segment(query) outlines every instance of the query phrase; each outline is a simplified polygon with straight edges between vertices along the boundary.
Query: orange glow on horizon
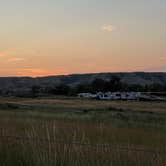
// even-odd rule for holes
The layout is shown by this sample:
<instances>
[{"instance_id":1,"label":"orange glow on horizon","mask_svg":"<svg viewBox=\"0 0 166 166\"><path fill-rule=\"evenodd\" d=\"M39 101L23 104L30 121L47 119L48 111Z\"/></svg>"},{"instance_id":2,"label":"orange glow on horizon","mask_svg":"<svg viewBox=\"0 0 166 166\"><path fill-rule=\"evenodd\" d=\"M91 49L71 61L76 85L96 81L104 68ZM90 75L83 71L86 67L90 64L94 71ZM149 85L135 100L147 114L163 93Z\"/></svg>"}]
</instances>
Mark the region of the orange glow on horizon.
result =
<instances>
[{"instance_id":1,"label":"orange glow on horizon","mask_svg":"<svg viewBox=\"0 0 166 166\"><path fill-rule=\"evenodd\" d=\"M17 71L17 76L23 76L38 77L46 76L57 75L63 75L68 74L66 70L60 69L55 71L51 70L36 68L22 68L24 69L19 69L19 71Z\"/></svg>"}]
</instances>

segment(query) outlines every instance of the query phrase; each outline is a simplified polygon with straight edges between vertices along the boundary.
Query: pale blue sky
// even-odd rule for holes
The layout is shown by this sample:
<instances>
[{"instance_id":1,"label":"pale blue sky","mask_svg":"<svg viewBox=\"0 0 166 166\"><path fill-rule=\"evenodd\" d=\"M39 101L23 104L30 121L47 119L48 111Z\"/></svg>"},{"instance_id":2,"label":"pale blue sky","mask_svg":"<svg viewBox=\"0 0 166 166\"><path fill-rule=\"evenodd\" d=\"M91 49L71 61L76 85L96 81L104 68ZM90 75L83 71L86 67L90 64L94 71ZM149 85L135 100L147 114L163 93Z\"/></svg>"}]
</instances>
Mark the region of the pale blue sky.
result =
<instances>
[{"instance_id":1,"label":"pale blue sky","mask_svg":"<svg viewBox=\"0 0 166 166\"><path fill-rule=\"evenodd\" d=\"M43 72L44 74L74 73L112 71L133 71L151 69L155 69L158 71L166 71L166 47L166 1L164 0L78 0L5 0L0 3L0 19L1 23L0 34L1 38L0 43L0 68L1 70L0 75L24 75L19 70L30 71L25 74L32 75L38 75L38 73L34 74L29 72L32 71ZM109 32L108 26L114 28ZM107 27L104 31L103 27ZM40 58L40 64L38 61Z\"/></svg>"}]
</instances>

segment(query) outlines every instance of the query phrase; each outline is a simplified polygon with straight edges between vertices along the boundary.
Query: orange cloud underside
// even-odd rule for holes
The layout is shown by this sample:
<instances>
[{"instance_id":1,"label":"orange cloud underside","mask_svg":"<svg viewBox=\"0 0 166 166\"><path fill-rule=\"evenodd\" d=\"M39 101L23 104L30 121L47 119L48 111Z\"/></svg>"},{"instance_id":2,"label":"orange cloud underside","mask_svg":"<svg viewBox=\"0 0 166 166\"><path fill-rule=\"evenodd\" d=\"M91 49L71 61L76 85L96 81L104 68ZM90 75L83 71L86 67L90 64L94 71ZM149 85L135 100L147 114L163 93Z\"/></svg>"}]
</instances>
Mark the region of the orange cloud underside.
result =
<instances>
[{"instance_id":1,"label":"orange cloud underside","mask_svg":"<svg viewBox=\"0 0 166 166\"><path fill-rule=\"evenodd\" d=\"M3 53L0 53L0 58L3 57L5 57L7 55Z\"/></svg>"},{"instance_id":2,"label":"orange cloud underside","mask_svg":"<svg viewBox=\"0 0 166 166\"><path fill-rule=\"evenodd\" d=\"M25 76L38 77L52 75L59 75L68 74L66 70L61 69L57 69L56 71L44 69L36 68L26 68L22 69L19 69L19 71L17 73L18 76Z\"/></svg>"}]
</instances>

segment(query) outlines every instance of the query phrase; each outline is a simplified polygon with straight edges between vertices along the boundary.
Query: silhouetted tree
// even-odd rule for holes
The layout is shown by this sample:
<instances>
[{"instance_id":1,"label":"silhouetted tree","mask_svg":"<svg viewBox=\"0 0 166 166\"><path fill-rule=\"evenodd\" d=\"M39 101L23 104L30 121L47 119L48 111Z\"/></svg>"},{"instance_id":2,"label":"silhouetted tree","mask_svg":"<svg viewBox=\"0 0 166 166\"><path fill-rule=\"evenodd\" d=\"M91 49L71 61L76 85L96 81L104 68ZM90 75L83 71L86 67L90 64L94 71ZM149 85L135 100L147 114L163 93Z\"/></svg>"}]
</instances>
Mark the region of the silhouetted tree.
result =
<instances>
[{"instance_id":1,"label":"silhouetted tree","mask_svg":"<svg viewBox=\"0 0 166 166\"><path fill-rule=\"evenodd\" d=\"M112 92L116 91L120 91L123 90L122 87L122 83L120 77L116 76L112 76L111 80L108 82L109 87L109 91L114 91Z\"/></svg>"},{"instance_id":2,"label":"silhouetted tree","mask_svg":"<svg viewBox=\"0 0 166 166\"><path fill-rule=\"evenodd\" d=\"M96 79L92 82L91 86L94 92L95 91L105 91L105 87L106 83L103 79Z\"/></svg>"},{"instance_id":3,"label":"silhouetted tree","mask_svg":"<svg viewBox=\"0 0 166 166\"><path fill-rule=\"evenodd\" d=\"M57 86L52 88L49 88L48 92L49 94L60 95L68 95L70 92L70 87L66 85L62 84L61 84Z\"/></svg>"},{"instance_id":4,"label":"silhouetted tree","mask_svg":"<svg viewBox=\"0 0 166 166\"><path fill-rule=\"evenodd\" d=\"M93 88L92 88L91 84L80 84L75 87L77 88L74 88L76 93L80 93L89 92L93 92Z\"/></svg>"},{"instance_id":5,"label":"silhouetted tree","mask_svg":"<svg viewBox=\"0 0 166 166\"><path fill-rule=\"evenodd\" d=\"M34 85L34 87L33 85L31 89L32 97L37 97L38 95L41 91L41 87L37 85Z\"/></svg>"}]
</instances>

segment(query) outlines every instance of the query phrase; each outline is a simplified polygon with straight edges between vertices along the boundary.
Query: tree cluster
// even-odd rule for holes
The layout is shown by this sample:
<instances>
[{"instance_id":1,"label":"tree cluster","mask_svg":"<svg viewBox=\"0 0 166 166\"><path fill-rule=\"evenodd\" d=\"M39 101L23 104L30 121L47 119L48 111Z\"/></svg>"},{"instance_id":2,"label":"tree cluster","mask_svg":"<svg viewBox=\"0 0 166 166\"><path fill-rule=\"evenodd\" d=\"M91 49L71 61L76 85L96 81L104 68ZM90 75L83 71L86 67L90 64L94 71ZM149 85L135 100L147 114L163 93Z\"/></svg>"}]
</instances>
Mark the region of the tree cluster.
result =
<instances>
[{"instance_id":1,"label":"tree cluster","mask_svg":"<svg viewBox=\"0 0 166 166\"><path fill-rule=\"evenodd\" d=\"M116 91L123 92L131 91L140 92L166 92L166 85L158 84L150 84L146 85L136 84L127 84L123 82L122 82L120 78L116 76L112 76L109 80L100 79L96 79L90 83L78 84L80 85L72 86L72 87L65 84L56 85L48 86L43 87L39 85L35 85L30 88L29 90L27 89L13 89L15 88L10 89L6 89L0 90L0 95L3 96L10 96L29 97L34 97L52 95L74 96L78 94L79 93L84 93L89 92L93 93L100 92L109 92L107 91L114 92L118 92Z\"/></svg>"}]
</instances>

